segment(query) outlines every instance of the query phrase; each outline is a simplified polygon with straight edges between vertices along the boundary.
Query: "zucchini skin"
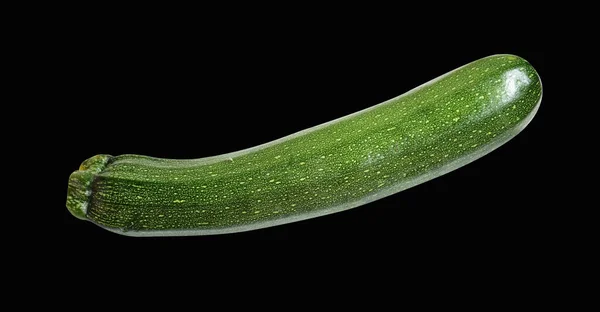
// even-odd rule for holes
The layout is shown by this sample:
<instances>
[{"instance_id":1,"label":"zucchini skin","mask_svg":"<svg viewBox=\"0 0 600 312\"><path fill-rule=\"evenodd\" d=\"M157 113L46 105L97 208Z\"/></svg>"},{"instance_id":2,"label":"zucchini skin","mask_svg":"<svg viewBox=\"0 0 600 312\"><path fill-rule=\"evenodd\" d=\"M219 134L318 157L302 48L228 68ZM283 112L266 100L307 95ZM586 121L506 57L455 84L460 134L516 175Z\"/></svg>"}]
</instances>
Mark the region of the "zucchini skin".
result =
<instances>
[{"instance_id":1,"label":"zucchini skin","mask_svg":"<svg viewBox=\"0 0 600 312\"><path fill-rule=\"evenodd\" d=\"M162 159L136 155L97 155L85 161L70 177L67 198L67 207L73 215L120 234L134 236L176 236L220 234L247 231L311 218L356 207L430 180L462 166L492 151L519 133L534 117L542 98L542 84L537 72L527 61L515 55L494 55L470 63L399 96L361 111L256 147L223 155L189 160Z\"/></svg>"}]
</instances>

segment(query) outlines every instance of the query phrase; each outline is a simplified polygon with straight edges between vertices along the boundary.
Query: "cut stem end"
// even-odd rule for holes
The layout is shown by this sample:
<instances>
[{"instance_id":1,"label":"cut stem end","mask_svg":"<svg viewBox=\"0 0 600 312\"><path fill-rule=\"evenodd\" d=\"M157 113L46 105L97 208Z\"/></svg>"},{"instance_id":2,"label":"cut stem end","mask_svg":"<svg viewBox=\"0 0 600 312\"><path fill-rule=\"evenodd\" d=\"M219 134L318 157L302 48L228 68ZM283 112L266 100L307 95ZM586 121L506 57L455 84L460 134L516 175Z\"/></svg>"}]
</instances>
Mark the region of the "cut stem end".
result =
<instances>
[{"instance_id":1,"label":"cut stem end","mask_svg":"<svg viewBox=\"0 0 600 312\"><path fill-rule=\"evenodd\" d=\"M87 211L92 193L92 183L97 173L101 172L103 170L113 157L109 155L97 155L84 161L81 165L78 171L73 172L70 176L68 185L68 189L66 206L72 215L80 219L86 220Z\"/></svg>"}]
</instances>

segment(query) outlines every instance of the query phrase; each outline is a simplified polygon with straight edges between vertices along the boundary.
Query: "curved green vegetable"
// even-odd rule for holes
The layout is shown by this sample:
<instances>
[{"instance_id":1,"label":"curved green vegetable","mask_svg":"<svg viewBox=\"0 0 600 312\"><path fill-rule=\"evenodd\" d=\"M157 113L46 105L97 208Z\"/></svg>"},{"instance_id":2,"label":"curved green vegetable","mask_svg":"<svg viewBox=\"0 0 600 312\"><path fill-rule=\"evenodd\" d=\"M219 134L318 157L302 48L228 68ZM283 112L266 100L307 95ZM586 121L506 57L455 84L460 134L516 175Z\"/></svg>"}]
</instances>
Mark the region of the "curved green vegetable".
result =
<instances>
[{"instance_id":1,"label":"curved green vegetable","mask_svg":"<svg viewBox=\"0 0 600 312\"><path fill-rule=\"evenodd\" d=\"M87 220L116 233L137 236L173 236L218 234L252 230L301 220L341 211L365 204L432 179L462 166L492 151L519 133L535 115L542 98L542 86L539 76L531 65L521 58L511 55L495 55L475 61L397 97L361 111L256 147L223 155L191 160L160 159L136 155L99 155L86 160L69 179L67 207L74 216Z\"/></svg>"}]
</instances>

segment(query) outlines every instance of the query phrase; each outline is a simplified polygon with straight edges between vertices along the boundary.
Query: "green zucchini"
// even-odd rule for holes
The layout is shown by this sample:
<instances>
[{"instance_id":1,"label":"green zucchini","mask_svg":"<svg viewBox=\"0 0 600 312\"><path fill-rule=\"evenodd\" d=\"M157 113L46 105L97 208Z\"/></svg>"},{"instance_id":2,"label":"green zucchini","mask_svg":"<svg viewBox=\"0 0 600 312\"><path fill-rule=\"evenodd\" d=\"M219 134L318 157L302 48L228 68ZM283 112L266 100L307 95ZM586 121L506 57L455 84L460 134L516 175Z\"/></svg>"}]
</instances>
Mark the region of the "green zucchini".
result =
<instances>
[{"instance_id":1,"label":"green zucchini","mask_svg":"<svg viewBox=\"0 0 600 312\"><path fill-rule=\"evenodd\" d=\"M218 156L189 160L162 159L136 155L98 155L84 161L79 170L70 175L66 207L74 216L87 220L116 233L134 236L173 236L218 234L245 231L283 224L337 212L362 205L422 183L465 165L495 149L515 136L527 125L536 113L542 98L542 85L536 70L524 59L511 55L495 55L472 62L397 97L355 113L256 147Z\"/></svg>"}]
</instances>

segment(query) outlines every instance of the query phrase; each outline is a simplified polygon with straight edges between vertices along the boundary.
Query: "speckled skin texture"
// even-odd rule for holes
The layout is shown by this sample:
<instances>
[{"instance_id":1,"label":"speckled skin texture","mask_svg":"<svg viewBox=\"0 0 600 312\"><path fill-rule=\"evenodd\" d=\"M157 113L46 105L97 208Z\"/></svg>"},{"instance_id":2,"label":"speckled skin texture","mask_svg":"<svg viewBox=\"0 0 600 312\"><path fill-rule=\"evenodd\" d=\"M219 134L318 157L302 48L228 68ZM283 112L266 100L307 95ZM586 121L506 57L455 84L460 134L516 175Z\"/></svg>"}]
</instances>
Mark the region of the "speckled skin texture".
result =
<instances>
[{"instance_id":1,"label":"speckled skin texture","mask_svg":"<svg viewBox=\"0 0 600 312\"><path fill-rule=\"evenodd\" d=\"M356 113L261 146L230 154L193 160L172 160L133 155L112 156L100 155L88 160L70 177L67 207L77 217L89 220L112 231L128 235L191 235L214 234L248 230L291 222L356 207L431 179L479 158L513 137L531 120L541 100L542 88L538 75L531 65L519 57L510 55L496 55L473 62L403 95Z\"/></svg>"}]
</instances>

